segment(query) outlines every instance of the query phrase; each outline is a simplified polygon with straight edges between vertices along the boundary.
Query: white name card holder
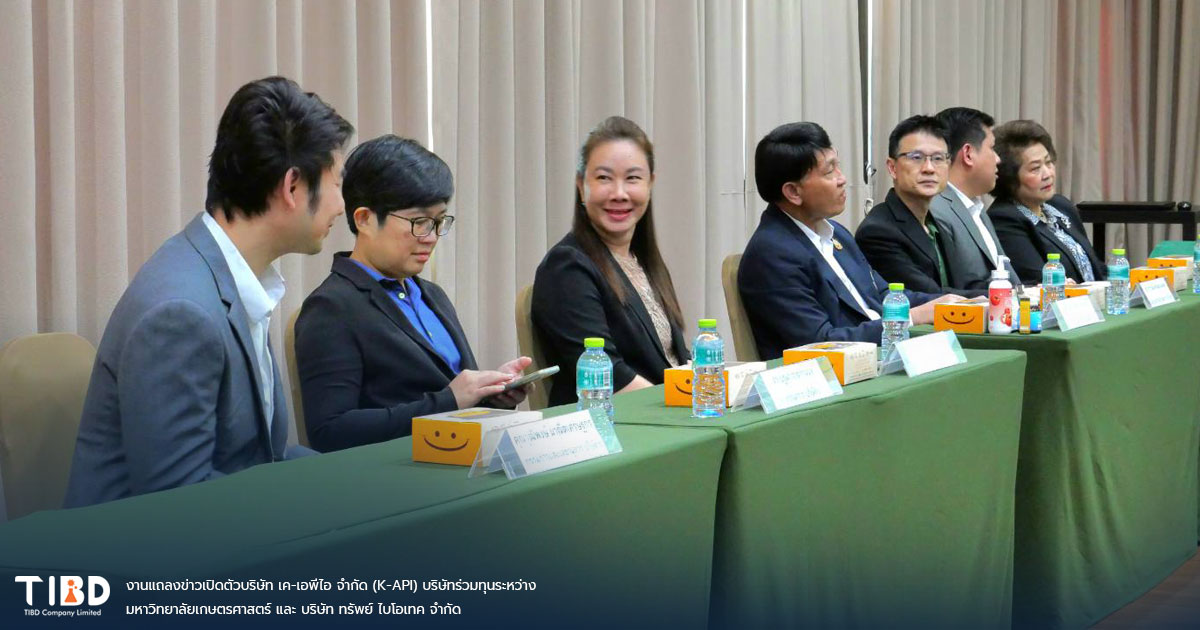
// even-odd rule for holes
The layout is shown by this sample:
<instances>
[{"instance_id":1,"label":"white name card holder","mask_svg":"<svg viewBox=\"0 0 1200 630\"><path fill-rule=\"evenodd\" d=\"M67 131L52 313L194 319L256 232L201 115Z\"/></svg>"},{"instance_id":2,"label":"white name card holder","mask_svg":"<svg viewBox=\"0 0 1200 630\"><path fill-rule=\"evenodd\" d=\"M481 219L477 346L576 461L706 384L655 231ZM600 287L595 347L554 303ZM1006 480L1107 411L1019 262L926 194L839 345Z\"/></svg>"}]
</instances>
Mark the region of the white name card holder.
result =
<instances>
[{"instance_id":1,"label":"white name card holder","mask_svg":"<svg viewBox=\"0 0 1200 630\"><path fill-rule=\"evenodd\" d=\"M1102 322L1104 318L1095 307L1089 296L1078 296L1057 300L1052 305L1053 322L1061 330L1065 332L1078 328Z\"/></svg>"},{"instance_id":2,"label":"white name card holder","mask_svg":"<svg viewBox=\"0 0 1200 630\"><path fill-rule=\"evenodd\" d=\"M1135 290L1134 297L1140 299L1147 309L1152 309L1167 304L1173 303L1177 301L1176 295L1172 287L1168 286L1165 278L1156 278L1149 281L1140 282ZM1131 299L1131 306L1134 300Z\"/></svg>"},{"instance_id":3,"label":"white name card holder","mask_svg":"<svg viewBox=\"0 0 1200 630\"><path fill-rule=\"evenodd\" d=\"M736 397L734 411L762 406L765 412L772 413L814 401L842 394L843 390L828 359L823 356L761 372L746 381Z\"/></svg>"},{"instance_id":4,"label":"white name card holder","mask_svg":"<svg viewBox=\"0 0 1200 630\"><path fill-rule=\"evenodd\" d=\"M948 330L909 339L893 345L888 354L881 363L880 374L896 373L903 369L910 378L968 362L954 331Z\"/></svg>"},{"instance_id":5,"label":"white name card holder","mask_svg":"<svg viewBox=\"0 0 1200 630\"><path fill-rule=\"evenodd\" d=\"M581 462L622 452L622 447L607 414L601 409L590 409L512 426L498 428L488 432L482 437L480 449L468 474L471 478L503 470L509 480L517 479Z\"/></svg>"}]
</instances>

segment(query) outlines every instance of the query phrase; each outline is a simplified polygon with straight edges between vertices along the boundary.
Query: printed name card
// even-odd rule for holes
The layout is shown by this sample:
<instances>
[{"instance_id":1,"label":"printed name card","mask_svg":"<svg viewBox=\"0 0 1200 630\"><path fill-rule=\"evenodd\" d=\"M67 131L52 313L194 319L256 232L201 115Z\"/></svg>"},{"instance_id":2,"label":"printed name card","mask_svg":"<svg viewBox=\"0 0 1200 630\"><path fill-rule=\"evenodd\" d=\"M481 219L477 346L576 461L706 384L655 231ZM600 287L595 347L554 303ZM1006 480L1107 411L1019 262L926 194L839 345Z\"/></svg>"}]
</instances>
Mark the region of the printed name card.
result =
<instances>
[{"instance_id":1,"label":"printed name card","mask_svg":"<svg viewBox=\"0 0 1200 630\"><path fill-rule=\"evenodd\" d=\"M516 479L577 463L621 452L622 448L607 414L602 409L590 409L564 415L496 429L483 437L480 451L467 477L474 477L503 470L509 479ZM492 444L496 444L488 456L487 447Z\"/></svg>"},{"instance_id":2,"label":"printed name card","mask_svg":"<svg viewBox=\"0 0 1200 630\"><path fill-rule=\"evenodd\" d=\"M736 398L742 401L735 411L761 405L766 412L770 413L841 394L843 390L829 360L822 356L814 359L807 360L761 372L754 377L751 385L745 387L746 391L739 392Z\"/></svg>"},{"instance_id":3,"label":"printed name card","mask_svg":"<svg viewBox=\"0 0 1200 630\"><path fill-rule=\"evenodd\" d=\"M1052 305L1052 312L1059 329L1065 332L1081 327L1098 323L1104 320L1088 296L1075 297L1057 300Z\"/></svg>"},{"instance_id":4,"label":"printed name card","mask_svg":"<svg viewBox=\"0 0 1200 630\"><path fill-rule=\"evenodd\" d=\"M1171 286L1168 286L1165 278L1155 278L1157 279L1142 282L1137 285L1136 294L1140 296L1146 308L1151 309L1177 301L1176 295Z\"/></svg>"},{"instance_id":5,"label":"printed name card","mask_svg":"<svg viewBox=\"0 0 1200 630\"><path fill-rule=\"evenodd\" d=\"M954 331L947 330L906 340L896 344L885 361L882 373L898 372L901 365L909 378L968 362Z\"/></svg>"}]
</instances>

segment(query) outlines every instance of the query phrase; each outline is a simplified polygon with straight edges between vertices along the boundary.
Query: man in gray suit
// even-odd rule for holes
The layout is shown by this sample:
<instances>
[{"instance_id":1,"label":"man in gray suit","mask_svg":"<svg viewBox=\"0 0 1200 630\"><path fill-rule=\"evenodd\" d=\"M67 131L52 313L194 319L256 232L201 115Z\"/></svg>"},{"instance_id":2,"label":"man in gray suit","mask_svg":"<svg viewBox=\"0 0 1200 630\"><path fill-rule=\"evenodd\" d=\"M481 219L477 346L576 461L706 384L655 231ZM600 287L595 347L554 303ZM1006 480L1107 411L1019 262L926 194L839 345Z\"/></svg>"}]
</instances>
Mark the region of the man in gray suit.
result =
<instances>
[{"instance_id":1,"label":"man in gray suit","mask_svg":"<svg viewBox=\"0 0 1200 630\"><path fill-rule=\"evenodd\" d=\"M946 266L951 286L963 289L986 289L993 269L997 268L1004 252L991 221L984 210L983 195L990 193L995 186L1000 158L994 149L993 118L979 110L963 107L952 107L938 113L937 117L946 130L946 138L951 160L947 186L931 202L930 211L942 233ZM1009 266L1010 280L1015 286L1019 281Z\"/></svg>"},{"instance_id":2,"label":"man in gray suit","mask_svg":"<svg viewBox=\"0 0 1200 630\"><path fill-rule=\"evenodd\" d=\"M345 212L340 189L343 150L354 128L316 95L305 93L291 80L273 77L248 83L235 93L221 118L210 162L206 210L161 246L141 268L114 309L99 346L84 407L65 502L67 507L83 506L208 480L256 465L311 453L299 447L287 448L288 411L268 337L270 315L285 290L274 261L285 253L317 253L336 218Z\"/></svg>"}]
</instances>

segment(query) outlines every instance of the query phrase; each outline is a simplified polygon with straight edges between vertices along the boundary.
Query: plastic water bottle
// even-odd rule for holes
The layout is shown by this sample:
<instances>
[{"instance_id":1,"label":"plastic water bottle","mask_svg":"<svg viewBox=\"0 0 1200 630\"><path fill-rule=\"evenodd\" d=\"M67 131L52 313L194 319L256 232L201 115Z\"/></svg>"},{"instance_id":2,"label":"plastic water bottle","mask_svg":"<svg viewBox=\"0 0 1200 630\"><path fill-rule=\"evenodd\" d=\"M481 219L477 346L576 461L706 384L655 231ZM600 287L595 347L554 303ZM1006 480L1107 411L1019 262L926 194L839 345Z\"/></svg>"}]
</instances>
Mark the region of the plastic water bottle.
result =
<instances>
[{"instance_id":1,"label":"plastic water bottle","mask_svg":"<svg viewBox=\"0 0 1200 630\"><path fill-rule=\"evenodd\" d=\"M1107 262L1107 272L1110 285L1106 297L1106 314L1111 315L1120 315L1127 314L1129 306L1129 285L1130 267L1128 261L1125 257L1125 249L1117 248L1112 250Z\"/></svg>"},{"instance_id":2,"label":"plastic water bottle","mask_svg":"<svg viewBox=\"0 0 1200 630\"><path fill-rule=\"evenodd\" d=\"M883 330L881 342L881 360L886 360L893 345L899 342L909 339L909 330L910 320L908 299L904 292L904 283L889 283L889 293L883 301Z\"/></svg>"},{"instance_id":3,"label":"plastic water bottle","mask_svg":"<svg viewBox=\"0 0 1200 630\"><path fill-rule=\"evenodd\" d=\"M720 417L724 415L726 399L726 385L724 375L724 342L717 330L717 321L713 319L700 319L698 323L700 331L694 342L692 356L692 399L693 417L701 418Z\"/></svg>"},{"instance_id":4,"label":"plastic water bottle","mask_svg":"<svg viewBox=\"0 0 1200 630\"><path fill-rule=\"evenodd\" d=\"M1193 259L1193 272L1192 276L1193 288L1193 292L1200 295L1200 240L1197 240L1194 246Z\"/></svg>"},{"instance_id":5,"label":"plastic water bottle","mask_svg":"<svg viewBox=\"0 0 1200 630\"><path fill-rule=\"evenodd\" d=\"M1065 269L1060 262L1060 253L1049 253L1047 257L1047 263L1043 266L1042 277L1042 292L1041 309L1043 313L1049 313L1053 302L1065 298L1065 288L1066 282Z\"/></svg>"},{"instance_id":6,"label":"plastic water bottle","mask_svg":"<svg viewBox=\"0 0 1200 630\"><path fill-rule=\"evenodd\" d=\"M598 407L604 409L611 422L615 413L611 402L612 392L612 362L604 350L605 340L601 338L585 338L584 343L585 349L577 364L577 410L591 409Z\"/></svg>"}]
</instances>

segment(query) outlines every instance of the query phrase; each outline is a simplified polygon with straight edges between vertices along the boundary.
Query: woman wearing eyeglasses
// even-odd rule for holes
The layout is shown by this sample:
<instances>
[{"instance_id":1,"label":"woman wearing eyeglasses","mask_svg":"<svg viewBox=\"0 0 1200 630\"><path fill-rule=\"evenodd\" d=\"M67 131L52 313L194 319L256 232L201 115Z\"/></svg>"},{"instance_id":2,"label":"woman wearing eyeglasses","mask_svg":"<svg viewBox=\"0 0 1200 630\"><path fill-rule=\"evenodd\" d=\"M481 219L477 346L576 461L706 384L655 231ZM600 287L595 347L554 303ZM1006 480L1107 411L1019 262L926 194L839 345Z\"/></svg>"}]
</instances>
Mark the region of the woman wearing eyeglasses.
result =
<instances>
[{"instance_id":1,"label":"woman wearing eyeglasses","mask_svg":"<svg viewBox=\"0 0 1200 630\"><path fill-rule=\"evenodd\" d=\"M330 275L303 303L296 325L296 357L310 446L324 452L411 435L411 418L475 406L513 407L525 398L523 388L502 392L504 385L528 366L531 359L521 356L493 371L479 371L452 303L440 286L419 277L441 237L449 233L455 220L446 210L453 191L453 179L447 164L416 142L388 135L360 144L346 160L342 191L350 231L356 235L354 251L335 254Z\"/></svg>"},{"instance_id":2,"label":"woman wearing eyeglasses","mask_svg":"<svg viewBox=\"0 0 1200 630\"><path fill-rule=\"evenodd\" d=\"M682 332L682 316L671 278L659 251L654 233L651 191L654 179L654 148L640 127L628 119L613 115L591 131L581 149L576 176L576 197L572 230L544 257L536 273L532 302L532 320L549 362L560 366L549 393L549 403L559 405L576 401L575 364L584 350L584 337L600 337L606 340L605 350L613 362L613 391L629 391L662 383L664 369L687 361L690 357Z\"/></svg>"},{"instance_id":3,"label":"woman wearing eyeglasses","mask_svg":"<svg viewBox=\"0 0 1200 630\"><path fill-rule=\"evenodd\" d=\"M997 127L995 148L1001 159L994 193L995 201L988 211L1002 245L1022 283L1027 285L1039 283L1047 254L1059 253L1068 278L1078 282L1106 279L1106 267L1091 247L1078 212L1073 203L1064 196L1055 194L1056 174L1056 152L1050 135L1040 124L1029 120L1014 120Z\"/></svg>"}]
</instances>

